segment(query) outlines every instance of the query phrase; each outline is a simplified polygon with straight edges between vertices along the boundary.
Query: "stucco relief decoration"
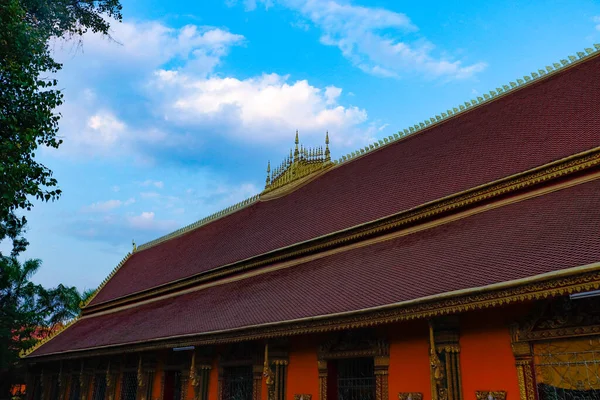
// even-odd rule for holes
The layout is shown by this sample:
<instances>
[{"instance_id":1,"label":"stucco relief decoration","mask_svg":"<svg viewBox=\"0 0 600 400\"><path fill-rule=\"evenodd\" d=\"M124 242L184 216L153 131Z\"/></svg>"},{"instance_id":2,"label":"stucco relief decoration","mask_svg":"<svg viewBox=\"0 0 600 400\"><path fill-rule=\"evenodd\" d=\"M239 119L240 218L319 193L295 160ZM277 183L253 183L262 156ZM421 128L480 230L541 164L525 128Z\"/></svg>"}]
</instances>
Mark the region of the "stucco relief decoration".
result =
<instances>
[{"instance_id":1,"label":"stucco relief decoration","mask_svg":"<svg viewBox=\"0 0 600 400\"><path fill-rule=\"evenodd\" d=\"M294 400L312 400L312 394L294 394Z\"/></svg>"},{"instance_id":2,"label":"stucco relief decoration","mask_svg":"<svg viewBox=\"0 0 600 400\"><path fill-rule=\"evenodd\" d=\"M506 391L476 391L476 399L479 400L506 400Z\"/></svg>"},{"instance_id":3,"label":"stucco relief decoration","mask_svg":"<svg viewBox=\"0 0 600 400\"><path fill-rule=\"evenodd\" d=\"M398 393L398 400L423 400L423 394L420 392L402 392Z\"/></svg>"}]
</instances>

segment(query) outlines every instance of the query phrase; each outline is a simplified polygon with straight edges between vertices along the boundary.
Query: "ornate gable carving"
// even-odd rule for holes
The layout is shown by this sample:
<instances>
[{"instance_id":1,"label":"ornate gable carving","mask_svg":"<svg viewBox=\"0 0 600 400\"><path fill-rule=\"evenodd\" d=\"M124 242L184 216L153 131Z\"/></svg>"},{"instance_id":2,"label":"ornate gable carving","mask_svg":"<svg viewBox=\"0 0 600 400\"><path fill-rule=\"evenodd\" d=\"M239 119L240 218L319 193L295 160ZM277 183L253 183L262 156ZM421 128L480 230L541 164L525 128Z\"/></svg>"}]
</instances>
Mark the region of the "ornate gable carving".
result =
<instances>
[{"instance_id":1,"label":"ornate gable carving","mask_svg":"<svg viewBox=\"0 0 600 400\"><path fill-rule=\"evenodd\" d=\"M321 345L318 350L318 355L319 359L329 359L353 357L382 356L389 356L389 345L386 340L377 337L370 331L356 331L352 330L342 332L332 337Z\"/></svg>"},{"instance_id":2,"label":"ornate gable carving","mask_svg":"<svg viewBox=\"0 0 600 400\"><path fill-rule=\"evenodd\" d=\"M313 148L303 147L299 142L298 131L296 131L295 142L295 147L293 151L290 148L290 154L283 161L280 165L271 169L270 161L268 164L265 188L262 194L265 194L277 189L284 187L293 186L292 183L298 183L301 179L327 168L333 164L330 154L328 133L326 134L325 149L321 147Z\"/></svg>"},{"instance_id":3,"label":"ornate gable carving","mask_svg":"<svg viewBox=\"0 0 600 400\"><path fill-rule=\"evenodd\" d=\"M568 297L561 297L540 303L534 310L530 316L519 324L519 328L517 334L518 341L537 340L543 340L563 337L588 335L600 333L600 297L596 297L572 300Z\"/></svg>"}]
</instances>

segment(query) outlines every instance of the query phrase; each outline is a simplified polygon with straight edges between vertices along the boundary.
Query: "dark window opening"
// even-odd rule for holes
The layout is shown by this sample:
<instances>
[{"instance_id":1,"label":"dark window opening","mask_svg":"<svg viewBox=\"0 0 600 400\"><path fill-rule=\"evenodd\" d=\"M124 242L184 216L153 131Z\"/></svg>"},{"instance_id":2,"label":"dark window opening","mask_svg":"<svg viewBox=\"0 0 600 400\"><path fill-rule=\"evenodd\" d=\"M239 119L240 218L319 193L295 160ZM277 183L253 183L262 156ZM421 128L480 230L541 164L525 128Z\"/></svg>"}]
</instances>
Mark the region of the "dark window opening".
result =
<instances>
[{"instance_id":1,"label":"dark window opening","mask_svg":"<svg viewBox=\"0 0 600 400\"><path fill-rule=\"evenodd\" d=\"M223 369L222 388L222 400L252 400L253 388L253 375L252 366L239 366L237 367L227 367Z\"/></svg>"},{"instance_id":2,"label":"dark window opening","mask_svg":"<svg viewBox=\"0 0 600 400\"><path fill-rule=\"evenodd\" d=\"M348 359L332 360L328 362L328 396L332 400L375 400L376 394L375 385L374 362L372 358L354 358Z\"/></svg>"},{"instance_id":3,"label":"dark window opening","mask_svg":"<svg viewBox=\"0 0 600 400\"><path fill-rule=\"evenodd\" d=\"M50 381L50 385L49 400L59 400L59 390L60 390L59 386L58 377L57 375L52 375Z\"/></svg>"},{"instance_id":4,"label":"dark window opening","mask_svg":"<svg viewBox=\"0 0 600 400\"><path fill-rule=\"evenodd\" d=\"M165 378L164 385L163 400L181 400L181 388L182 390L181 381L181 371L165 371Z\"/></svg>"},{"instance_id":5,"label":"dark window opening","mask_svg":"<svg viewBox=\"0 0 600 400\"><path fill-rule=\"evenodd\" d=\"M32 395L33 400L41 400L42 396L41 376L36 376L34 379L33 397Z\"/></svg>"},{"instance_id":6,"label":"dark window opening","mask_svg":"<svg viewBox=\"0 0 600 400\"><path fill-rule=\"evenodd\" d=\"M96 374L94 378L94 385L93 389L92 400L104 400L106 392L106 376L103 374Z\"/></svg>"},{"instance_id":7,"label":"dark window opening","mask_svg":"<svg viewBox=\"0 0 600 400\"><path fill-rule=\"evenodd\" d=\"M136 400L137 390L137 378L136 373L132 372L124 372L123 375L122 385L121 392L121 400Z\"/></svg>"},{"instance_id":8,"label":"dark window opening","mask_svg":"<svg viewBox=\"0 0 600 400\"><path fill-rule=\"evenodd\" d=\"M79 400L80 398L80 382L79 375L73 375L72 378L70 387L69 400Z\"/></svg>"}]
</instances>

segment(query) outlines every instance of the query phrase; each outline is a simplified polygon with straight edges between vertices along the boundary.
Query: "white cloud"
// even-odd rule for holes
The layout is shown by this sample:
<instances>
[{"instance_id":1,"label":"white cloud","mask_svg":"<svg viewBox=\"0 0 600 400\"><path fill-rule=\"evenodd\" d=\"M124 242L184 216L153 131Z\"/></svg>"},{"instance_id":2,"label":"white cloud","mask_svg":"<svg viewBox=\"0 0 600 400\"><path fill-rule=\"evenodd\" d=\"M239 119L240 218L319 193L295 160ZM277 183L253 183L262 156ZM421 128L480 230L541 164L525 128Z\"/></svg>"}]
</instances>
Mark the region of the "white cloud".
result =
<instances>
[{"instance_id":1,"label":"white cloud","mask_svg":"<svg viewBox=\"0 0 600 400\"><path fill-rule=\"evenodd\" d=\"M600 31L600 14L599 16L595 16L592 18L593 22L597 24L595 28L596 28L596 30Z\"/></svg>"},{"instance_id":2,"label":"white cloud","mask_svg":"<svg viewBox=\"0 0 600 400\"><path fill-rule=\"evenodd\" d=\"M83 208L83 211L88 212L107 212L115 209L119 207L123 204L120 200L109 200L102 202L97 202Z\"/></svg>"},{"instance_id":3,"label":"white cloud","mask_svg":"<svg viewBox=\"0 0 600 400\"><path fill-rule=\"evenodd\" d=\"M357 6L332 0L279 0L278 3L296 11L322 30L321 44L338 47L342 54L357 67L370 74L385 77L395 77L402 74L415 72L434 78L465 79L485 69L486 64L482 62L466 65L459 61L454 61L433 55L434 45L426 40L410 41L407 36L418 29L405 14L391 11L382 8Z\"/></svg>"},{"instance_id":4,"label":"white cloud","mask_svg":"<svg viewBox=\"0 0 600 400\"><path fill-rule=\"evenodd\" d=\"M160 194L156 192L141 192L140 195L141 198L147 199L152 198L156 198L160 197Z\"/></svg>"},{"instance_id":5,"label":"white cloud","mask_svg":"<svg viewBox=\"0 0 600 400\"><path fill-rule=\"evenodd\" d=\"M83 56L73 60L74 53L79 49L66 46L64 42L57 42L54 47L57 59L68 64L76 61L79 66L85 66L88 70L87 76L91 76L89 69L103 73L117 71L121 73L130 72L137 74L151 71L170 61L176 60L187 62L188 68L194 68L196 73L210 73L219 62L221 58L228 53L229 49L233 46L242 44L245 39L242 35L234 34L219 28L193 25L187 25L179 29L174 29L155 21L147 22L125 22L119 23L115 21L111 24L111 40L89 31L83 38Z\"/></svg>"},{"instance_id":6,"label":"white cloud","mask_svg":"<svg viewBox=\"0 0 600 400\"><path fill-rule=\"evenodd\" d=\"M81 55L60 47L54 50L66 63L60 77L61 85L65 85L66 102L61 108L60 136L65 140L57 154L72 157L128 157L137 164L150 165L157 159L181 162L198 159L198 154L208 141L224 136L237 140L256 141L288 140L297 128L304 137L317 135L320 143L327 129L332 133L332 141L339 146L370 142L373 130L366 126L367 110L343 104L342 89L334 86L315 87L305 80L295 81L285 75L265 74L244 79L217 74L215 70L232 47L243 44L246 40L242 35L231 33L224 29L189 25L179 29L173 29L157 22L133 22L113 23L112 41L90 34L86 34Z\"/></svg>"},{"instance_id":7,"label":"white cloud","mask_svg":"<svg viewBox=\"0 0 600 400\"><path fill-rule=\"evenodd\" d=\"M161 107L167 120L187 125L201 126L216 120L226 123L229 128L224 133L236 136L242 139L268 141L280 137L288 138L296 128L307 135L318 135L323 136L326 130L334 131L351 135L353 128L367 121L367 113L363 108L342 106L337 101L343 90L332 85L323 89L312 86L305 80L291 82L288 76L269 74L243 80L232 78L211 77L197 79L182 72L161 70L157 72L153 86L162 102Z\"/></svg>"},{"instance_id":8,"label":"white cloud","mask_svg":"<svg viewBox=\"0 0 600 400\"><path fill-rule=\"evenodd\" d=\"M139 185L147 187L148 186L153 186L157 188L161 189L164 187L164 183L161 181L146 180Z\"/></svg>"},{"instance_id":9,"label":"white cloud","mask_svg":"<svg viewBox=\"0 0 600 400\"><path fill-rule=\"evenodd\" d=\"M141 214L127 217L127 222L130 227L135 229L156 231L157 230L163 230L176 229L177 225L176 221L164 220L159 220L155 219L155 212L142 212Z\"/></svg>"}]
</instances>

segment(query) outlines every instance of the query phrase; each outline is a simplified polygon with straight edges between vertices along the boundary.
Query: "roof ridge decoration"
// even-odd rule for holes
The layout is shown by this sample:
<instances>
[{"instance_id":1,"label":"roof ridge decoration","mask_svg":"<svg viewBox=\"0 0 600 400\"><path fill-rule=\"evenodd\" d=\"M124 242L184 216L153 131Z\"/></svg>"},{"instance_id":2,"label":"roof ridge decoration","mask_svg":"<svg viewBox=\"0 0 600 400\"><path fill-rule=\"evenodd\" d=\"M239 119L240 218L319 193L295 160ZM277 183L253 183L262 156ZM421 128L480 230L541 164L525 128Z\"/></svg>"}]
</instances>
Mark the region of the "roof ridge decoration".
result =
<instances>
[{"instance_id":1,"label":"roof ridge decoration","mask_svg":"<svg viewBox=\"0 0 600 400\"><path fill-rule=\"evenodd\" d=\"M294 150L290 149L290 154L282 161L280 165L271 170L270 160L268 163L265 187L263 194L285 186L300 179L333 165L330 154L328 132L326 132L325 143L325 149L321 146L313 148L305 147L299 144L299 137L298 130L296 130Z\"/></svg>"},{"instance_id":2,"label":"roof ridge decoration","mask_svg":"<svg viewBox=\"0 0 600 400\"><path fill-rule=\"evenodd\" d=\"M86 300L81 302L79 306L81 310L86 307L96 296L99 292L106 284L116 273L120 269L136 250L136 246L134 241L133 246L133 251L127 254L101 283L93 293Z\"/></svg>"},{"instance_id":3,"label":"roof ridge decoration","mask_svg":"<svg viewBox=\"0 0 600 400\"><path fill-rule=\"evenodd\" d=\"M61 333L80 319L80 314L67 322L53 332L50 330L47 336L37 342L31 347L27 349L21 350L18 357L22 358L27 356L52 339L57 336Z\"/></svg>"},{"instance_id":4,"label":"roof ridge decoration","mask_svg":"<svg viewBox=\"0 0 600 400\"><path fill-rule=\"evenodd\" d=\"M548 76L553 75L572 65L580 62L593 56L600 54L600 44L593 44L595 50L591 48L584 48L585 52L577 52L577 57L570 55L567 59L561 59L559 63L553 63L552 66L546 66L545 70L541 69L523 77L510 82L509 85L503 85L485 94L458 106L441 113L424 121L409 127L387 137L379 140L363 148L353 151L332 162L337 165L347 162L372 151L430 127L462 113L467 112L477 106L491 101L500 96L513 91L537 81Z\"/></svg>"}]
</instances>

